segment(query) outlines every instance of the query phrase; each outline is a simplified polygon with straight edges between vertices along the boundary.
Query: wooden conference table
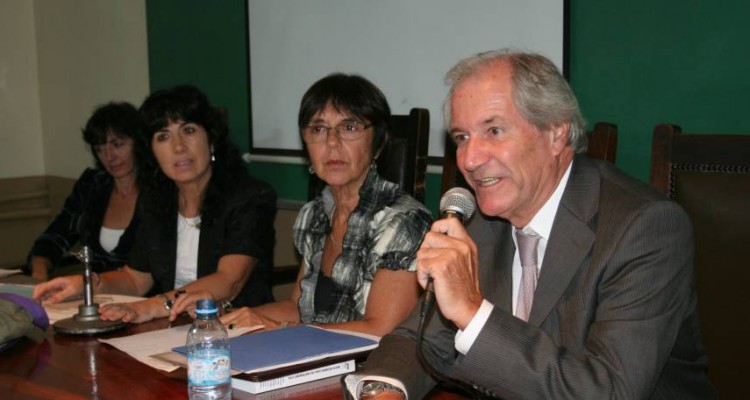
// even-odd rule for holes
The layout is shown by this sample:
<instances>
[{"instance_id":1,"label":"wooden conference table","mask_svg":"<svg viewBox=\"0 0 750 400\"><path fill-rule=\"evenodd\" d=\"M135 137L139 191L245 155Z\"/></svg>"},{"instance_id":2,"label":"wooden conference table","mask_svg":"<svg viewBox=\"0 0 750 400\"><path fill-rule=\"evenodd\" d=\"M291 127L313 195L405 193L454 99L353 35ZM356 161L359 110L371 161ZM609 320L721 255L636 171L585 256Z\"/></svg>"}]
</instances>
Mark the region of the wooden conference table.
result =
<instances>
[{"instance_id":1,"label":"wooden conference table","mask_svg":"<svg viewBox=\"0 0 750 400\"><path fill-rule=\"evenodd\" d=\"M164 318L139 325L131 325L120 331L94 337L57 335L50 329L45 340L40 343L24 338L13 347L0 353L0 399L40 399L98 399L107 400L126 399L130 400L147 399L187 399L187 385L184 368L171 373L157 370L140 362L112 346L98 342L98 338L130 335L169 327L168 319ZM256 395L234 390L233 399L289 399L293 400L324 399L343 399L338 376ZM427 398L434 400L457 400L466 398L449 392L439 390Z\"/></svg>"}]
</instances>

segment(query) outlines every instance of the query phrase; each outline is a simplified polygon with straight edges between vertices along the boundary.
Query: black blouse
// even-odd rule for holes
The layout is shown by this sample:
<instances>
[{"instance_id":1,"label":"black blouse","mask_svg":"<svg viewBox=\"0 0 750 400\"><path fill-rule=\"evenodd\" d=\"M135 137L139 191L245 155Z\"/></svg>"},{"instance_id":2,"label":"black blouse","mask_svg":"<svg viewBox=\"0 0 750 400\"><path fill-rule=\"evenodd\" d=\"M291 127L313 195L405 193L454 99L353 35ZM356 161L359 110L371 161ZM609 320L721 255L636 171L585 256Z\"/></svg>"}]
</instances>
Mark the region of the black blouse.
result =
<instances>
[{"instance_id":1,"label":"black blouse","mask_svg":"<svg viewBox=\"0 0 750 400\"><path fill-rule=\"evenodd\" d=\"M270 278L273 265L272 259L275 240L274 221L276 209L276 194L268 184L242 174L224 196L222 204L209 210L204 210L201 218L197 270L197 278L216 272L219 260L223 255L238 254L250 256L258 261L244 288L232 302L234 306L253 306L272 301ZM148 211L149 207L142 207L141 222L129 260L129 266L134 269L152 274L154 285L150 293L163 293L174 289L176 269L177 235L177 200L176 192L174 197L157 211ZM144 204L151 200L144 198Z\"/></svg>"},{"instance_id":2,"label":"black blouse","mask_svg":"<svg viewBox=\"0 0 750 400\"><path fill-rule=\"evenodd\" d=\"M43 256L51 261L53 268L58 265L65 254L77 243L90 246L92 270L99 273L118 269L127 263L128 255L133 245L139 221L137 213L134 214L129 225L121 236L117 245L112 252L108 252L102 248L99 239L102 223L114 185L114 180L105 170L87 168L76 182L72 192L65 201L61 211L47 228L36 240L27 258L27 268L32 256Z\"/></svg>"}]
</instances>

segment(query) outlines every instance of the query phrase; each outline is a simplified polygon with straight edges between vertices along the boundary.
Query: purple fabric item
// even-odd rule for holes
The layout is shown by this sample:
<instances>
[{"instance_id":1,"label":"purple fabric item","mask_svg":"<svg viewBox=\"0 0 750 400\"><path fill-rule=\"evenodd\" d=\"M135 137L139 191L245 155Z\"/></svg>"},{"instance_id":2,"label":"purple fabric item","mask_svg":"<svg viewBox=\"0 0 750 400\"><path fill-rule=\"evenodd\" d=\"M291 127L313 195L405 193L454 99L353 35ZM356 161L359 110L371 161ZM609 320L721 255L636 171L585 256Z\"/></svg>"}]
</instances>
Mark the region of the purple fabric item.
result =
<instances>
[{"instance_id":1,"label":"purple fabric item","mask_svg":"<svg viewBox=\"0 0 750 400\"><path fill-rule=\"evenodd\" d=\"M49 326L49 319L47 314L43 307L35 301L29 298L11 293L0 293L0 299L4 299L19 305L28 311L32 318L33 325L45 331Z\"/></svg>"}]
</instances>

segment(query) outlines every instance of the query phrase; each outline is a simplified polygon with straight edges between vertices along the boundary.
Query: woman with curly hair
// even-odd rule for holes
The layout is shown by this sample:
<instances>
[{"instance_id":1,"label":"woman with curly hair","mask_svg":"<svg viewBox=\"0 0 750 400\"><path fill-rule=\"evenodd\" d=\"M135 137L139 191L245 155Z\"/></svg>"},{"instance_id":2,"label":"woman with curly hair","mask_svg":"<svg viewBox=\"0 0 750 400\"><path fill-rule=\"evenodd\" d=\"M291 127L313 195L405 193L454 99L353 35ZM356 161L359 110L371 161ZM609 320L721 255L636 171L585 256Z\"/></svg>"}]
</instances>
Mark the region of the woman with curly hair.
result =
<instances>
[{"instance_id":1,"label":"woman with curly hair","mask_svg":"<svg viewBox=\"0 0 750 400\"><path fill-rule=\"evenodd\" d=\"M118 269L125 265L133 243L138 224L138 219L135 211L139 196L138 160L143 158L135 144L143 129L138 111L133 105L125 102L112 102L98 106L82 130L84 142L88 144L95 159L95 167L86 169L77 180L71 193L66 199L61 211L34 243L28 255L27 269L32 278L45 282L59 265L66 253L78 243L89 246L92 270L99 273Z\"/></svg>"}]
</instances>

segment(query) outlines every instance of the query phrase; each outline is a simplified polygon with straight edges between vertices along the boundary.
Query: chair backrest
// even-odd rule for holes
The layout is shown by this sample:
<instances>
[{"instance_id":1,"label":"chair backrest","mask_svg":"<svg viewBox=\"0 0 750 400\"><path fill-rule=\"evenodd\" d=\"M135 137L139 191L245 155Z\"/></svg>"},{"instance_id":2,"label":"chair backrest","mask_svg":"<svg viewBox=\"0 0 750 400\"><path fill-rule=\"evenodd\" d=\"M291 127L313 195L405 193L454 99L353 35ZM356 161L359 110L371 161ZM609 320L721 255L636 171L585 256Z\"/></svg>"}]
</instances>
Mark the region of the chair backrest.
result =
<instances>
[{"instance_id":1,"label":"chair backrest","mask_svg":"<svg viewBox=\"0 0 750 400\"><path fill-rule=\"evenodd\" d=\"M592 158L605 160L613 163L615 162L618 130L616 125L605 122L597 122L593 130L587 132L588 144L587 155ZM442 179L441 180L441 194L455 186L468 187L456 164L455 144L449 139L446 139L445 148Z\"/></svg>"},{"instance_id":2,"label":"chair backrest","mask_svg":"<svg viewBox=\"0 0 750 400\"><path fill-rule=\"evenodd\" d=\"M376 162L379 174L385 179L400 185L402 189L423 204L425 196L425 182L429 134L429 110L421 108L413 108L408 115L392 115L390 121L389 142ZM313 199L324 189L325 183L314 174L310 174L308 198Z\"/></svg>"},{"instance_id":3,"label":"chair backrest","mask_svg":"<svg viewBox=\"0 0 750 400\"><path fill-rule=\"evenodd\" d=\"M594 126L593 130L587 132L588 143L587 154L590 158L605 160L615 164L617 144L618 129L616 125L605 122L597 122Z\"/></svg>"},{"instance_id":4,"label":"chair backrest","mask_svg":"<svg viewBox=\"0 0 750 400\"><path fill-rule=\"evenodd\" d=\"M750 352L750 298L750 227L750 135L698 134L682 134L679 125L657 125L653 133L651 171L651 184L682 205L691 218L695 236L695 278L702 337L709 356L709 376L722 398L741 398L740 393L747 394L746 376L750 370L746 359Z\"/></svg>"}]
</instances>

